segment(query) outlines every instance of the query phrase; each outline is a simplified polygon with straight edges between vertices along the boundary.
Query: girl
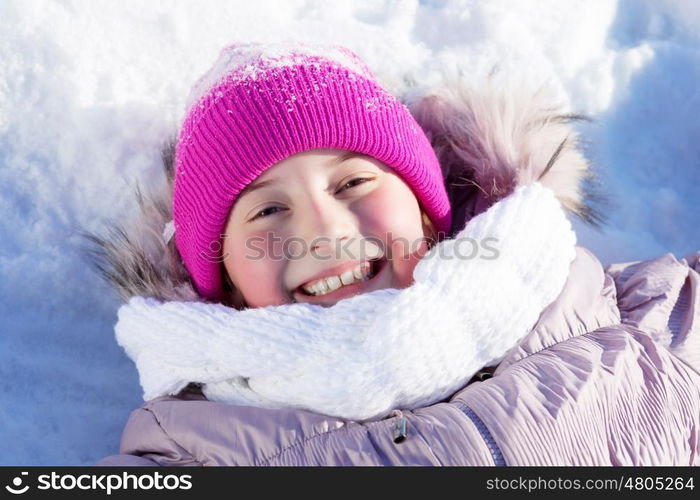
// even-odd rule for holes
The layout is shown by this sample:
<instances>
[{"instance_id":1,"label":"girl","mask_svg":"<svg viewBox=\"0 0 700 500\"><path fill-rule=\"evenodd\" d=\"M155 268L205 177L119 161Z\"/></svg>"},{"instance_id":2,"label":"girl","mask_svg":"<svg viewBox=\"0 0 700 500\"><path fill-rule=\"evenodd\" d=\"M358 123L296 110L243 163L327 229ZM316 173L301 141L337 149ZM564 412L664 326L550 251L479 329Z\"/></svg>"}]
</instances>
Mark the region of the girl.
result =
<instances>
[{"instance_id":1,"label":"girl","mask_svg":"<svg viewBox=\"0 0 700 500\"><path fill-rule=\"evenodd\" d=\"M458 82L436 94L414 92L405 105L387 92L355 54L339 46L242 44L224 48L216 65L195 84L176 144L164 156L168 181L163 198L137 196L144 217L130 230L118 229L109 240L91 237L102 249L98 265L125 298L116 327L117 339L137 365L146 403L129 416L118 454L101 459L99 465L525 465L696 464L699 456L700 374L697 289L700 253L678 261L670 253L651 261L611 266L604 270L593 254L578 246L563 208L593 224L598 220L584 183L592 178L568 124L576 116L555 114L539 93L531 99L495 92L472 93Z\"/></svg>"}]
</instances>

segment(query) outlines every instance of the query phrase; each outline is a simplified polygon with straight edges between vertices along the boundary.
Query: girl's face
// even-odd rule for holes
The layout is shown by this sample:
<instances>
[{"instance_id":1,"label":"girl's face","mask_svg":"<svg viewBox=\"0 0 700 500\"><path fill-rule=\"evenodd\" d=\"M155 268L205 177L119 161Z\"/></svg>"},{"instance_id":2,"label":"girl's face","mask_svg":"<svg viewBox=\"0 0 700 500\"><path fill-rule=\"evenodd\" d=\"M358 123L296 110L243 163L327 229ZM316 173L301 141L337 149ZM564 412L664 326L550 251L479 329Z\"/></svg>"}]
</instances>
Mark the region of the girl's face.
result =
<instances>
[{"instance_id":1,"label":"girl's face","mask_svg":"<svg viewBox=\"0 0 700 500\"><path fill-rule=\"evenodd\" d=\"M260 307L300 302L329 306L344 298L384 288L403 288L411 285L413 269L428 248L425 236L434 237L433 226L423 213L412 191L392 169L373 158L352 152L332 149L314 149L290 156L264 172L239 195L229 215L223 239L223 265L234 290L233 304ZM303 289L320 278L328 278L310 293Z\"/></svg>"}]
</instances>

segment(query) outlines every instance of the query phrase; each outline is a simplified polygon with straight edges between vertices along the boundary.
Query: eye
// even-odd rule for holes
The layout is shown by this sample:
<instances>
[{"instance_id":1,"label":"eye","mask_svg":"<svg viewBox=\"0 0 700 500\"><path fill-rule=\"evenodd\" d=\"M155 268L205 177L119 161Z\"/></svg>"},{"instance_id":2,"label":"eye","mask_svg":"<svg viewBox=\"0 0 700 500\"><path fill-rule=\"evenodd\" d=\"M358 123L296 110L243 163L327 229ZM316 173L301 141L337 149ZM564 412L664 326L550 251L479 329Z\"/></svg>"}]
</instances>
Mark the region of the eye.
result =
<instances>
[{"instance_id":1,"label":"eye","mask_svg":"<svg viewBox=\"0 0 700 500\"><path fill-rule=\"evenodd\" d=\"M252 221L257 219L266 217L269 215L268 211L278 209L283 210L283 208L281 207L273 206L271 207L267 207L257 212L249 221ZM271 212L274 213L276 212Z\"/></svg>"},{"instance_id":2,"label":"eye","mask_svg":"<svg viewBox=\"0 0 700 500\"><path fill-rule=\"evenodd\" d=\"M371 181L374 179L370 177L359 177L351 180L344 184L337 192L339 192L343 191L347 188L351 188L363 183L367 181Z\"/></svg>"}]
</instances>

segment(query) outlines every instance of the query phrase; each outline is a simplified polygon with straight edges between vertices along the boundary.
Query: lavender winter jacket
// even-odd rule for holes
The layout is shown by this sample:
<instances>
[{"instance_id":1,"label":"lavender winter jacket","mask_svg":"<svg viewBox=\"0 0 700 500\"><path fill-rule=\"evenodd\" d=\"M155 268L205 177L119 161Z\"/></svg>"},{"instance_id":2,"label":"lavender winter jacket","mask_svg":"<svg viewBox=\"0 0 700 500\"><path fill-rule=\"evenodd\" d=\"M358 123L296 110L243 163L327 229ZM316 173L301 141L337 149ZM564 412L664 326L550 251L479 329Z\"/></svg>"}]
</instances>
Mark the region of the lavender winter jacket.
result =
<instances>
[{"instance_id":1,"label":"lavender winter jacket","mask_svg":"<svg viewBox=\"0 0 700 500\"><path fill-rule=\"evenodd\" d=\"M494 368L483 373L443 402L376 421L360 423L298 410L272 410L210 402L195 391L151 400L132 412L123 432L119 453L99 460L100 465L700 465L700 251L678 260L670 253L649 261L612 265L605 269L592 253L579 246L569 277L559 297L543 311L530 333ZM577 148L570 115L557 114L540 93L526 98L514 92L501 95L488 86L478 92L458 85L407 103L432 142L443 168L457 227L520 184L538 180L552 189L569 212L589 222L595 222L582 182L591 176L587 164ZM102 271L126 300L132 295L149 295L165 300L197 300L174 245L155 238L170 217L173 172L171 154L164 155L167 183L160 198L138 196L143 218L110 240L92 238L103 250Z\"/></svg>"},{"instance_id":2,"label":"lavender winter jacket","mask_svg":"<svg viewBox=\"0 0 700 500\"><path fill-rule=\"evenodd\" d=\"M120 454L103 458L97 465L650 465L700 465L700 272L700 252L679 261L670 254L646 262L612 265L604 271L596 257L580 246L567 283L559 298L545 309L533 331L498 366L490 379L473 381L444 402L381 420L362 424L303 411L259 409L206 401L201 394L188 393L154 399L131 413L122 437ZM397 444L395 426L402 417L406 420L405 438Z\"/></svg>"}]
</instances>

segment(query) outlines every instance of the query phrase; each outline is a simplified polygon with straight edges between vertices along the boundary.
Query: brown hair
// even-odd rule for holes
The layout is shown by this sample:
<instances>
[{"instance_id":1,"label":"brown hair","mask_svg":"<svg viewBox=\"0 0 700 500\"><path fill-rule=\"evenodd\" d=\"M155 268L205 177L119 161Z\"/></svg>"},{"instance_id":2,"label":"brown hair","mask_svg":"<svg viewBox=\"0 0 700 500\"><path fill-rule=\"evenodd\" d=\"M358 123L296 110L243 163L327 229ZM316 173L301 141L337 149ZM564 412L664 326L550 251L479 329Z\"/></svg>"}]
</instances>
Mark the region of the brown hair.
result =
<instances>
[{"instance_id":1,"label":"brown hair","mask_svg":"<svg viewBox=\"0 0 700 500\"><path fill-rule=\"evenodd\" d=\"M248 307L239 289L232 282L223 262L222 262L220 267L222 278L223 297L221 302L225 305L239 310Z\"/></svg>"}]
</instances>

